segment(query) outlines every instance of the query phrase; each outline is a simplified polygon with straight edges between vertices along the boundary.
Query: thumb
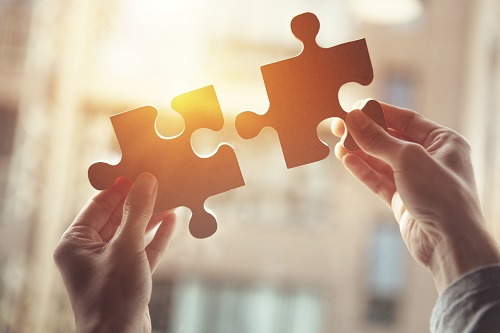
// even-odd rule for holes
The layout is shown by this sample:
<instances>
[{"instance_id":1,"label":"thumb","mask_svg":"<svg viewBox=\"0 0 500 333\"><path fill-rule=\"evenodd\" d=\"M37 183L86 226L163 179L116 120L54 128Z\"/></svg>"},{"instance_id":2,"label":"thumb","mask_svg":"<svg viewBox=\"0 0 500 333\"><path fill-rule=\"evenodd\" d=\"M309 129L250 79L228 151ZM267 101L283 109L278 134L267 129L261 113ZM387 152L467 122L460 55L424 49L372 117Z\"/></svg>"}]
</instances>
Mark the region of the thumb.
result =
<instances>
[{"instance_id":1,"label":"thumb","mask_svg":"<svg viewBox=\"0 0 500 333\"><path fill-rule=\"evenodd\" d=\"M125 200L123 208L123 215L122 222L119 229L114 238L114 242L124 242L135 250L139 251L144 249L144 242L145 232L149 221L152 216L157 194L158 184L156 178L152 175L148 173L142 173L137 178L133 184Z\"/></svg>"},{"instance_id":2,"label":"thumb","mask_svg":"<svg viewBox=\"0 0 500 333\"><path fill-rule=\"evenodd\" d=\"M347 114L346 121L347 128L358 145L363 151L384 161L393 167L396 165L398 156L405 144L406 143L392 136L388 133L379 125L360 110L353 110Z\"/></svg>"}]
</instances>

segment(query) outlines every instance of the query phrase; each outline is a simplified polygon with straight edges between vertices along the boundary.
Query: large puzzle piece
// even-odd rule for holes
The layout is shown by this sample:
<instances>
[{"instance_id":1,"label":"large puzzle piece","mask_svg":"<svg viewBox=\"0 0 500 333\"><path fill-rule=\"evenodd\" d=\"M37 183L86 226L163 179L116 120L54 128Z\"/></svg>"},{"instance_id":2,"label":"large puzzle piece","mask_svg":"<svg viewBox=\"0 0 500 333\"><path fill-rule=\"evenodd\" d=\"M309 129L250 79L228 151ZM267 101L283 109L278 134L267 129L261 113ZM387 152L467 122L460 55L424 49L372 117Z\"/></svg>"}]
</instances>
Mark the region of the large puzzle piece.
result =
<instances>
[{"instance_id":1,"label":"large puzzle piece","mask_svg":"<svg viewBox=\"0 0 500 333\"><path fill-rule=\"evenodd\" d=\"M140 173L149 172L158 178L158 194L154 211L159 212L182 206L190 208L192 214L189 226L190 232L194 237L203 238L210 236L217 230L216 218L205 209L204 202L208 197L245 185L234 151L231 146L225 144L219 145L217 152L208 158L201 158L193 152L190 140L192 134L196 129L205 128L217 131L223 127L223 116L213 86L208 86L176 97L172 102L172 108L183 116L185 123L185 130L178 136L171 139L164 139L158 136L154 125L159 112L153 106L146 106L112 116L111 121L122 152L122 159L116 166L100 162L90 166L88 173L90 182L95 189L102 190L110 187L118 177L122 176L134 180Z\"/></svg>"},{"instance_id":2,"label":"large puzzle piece","mask_svg":"<svg viewBox=\"0 0 500 333\"><path fill-rule=\"evenodd\" d=\"M316 39L321 24L313 13L305 13L295 17L291 23L292 32L304 45L303 50L298 56L263 66L261 70L270 103L269 109L263 116L250 112L243 112L236 117L236 127L239 135L246 139L254 138L266 126L272 127L277 131L287 167L291 168L321 160L329 155L329 148L318 138L317 129L320 122L331 117L337 117L344 119L347 114L340 105L338 98L338 92L342 85L353 81L363 85L369 85L373 78L373 71L365 39L354 41L328 48L317 46ZM359 149L351 137L346 137L344 146L351 151ZM380 107L380 113L369 114L376 122L386 124Z\"/></svg>"}]
</instances>

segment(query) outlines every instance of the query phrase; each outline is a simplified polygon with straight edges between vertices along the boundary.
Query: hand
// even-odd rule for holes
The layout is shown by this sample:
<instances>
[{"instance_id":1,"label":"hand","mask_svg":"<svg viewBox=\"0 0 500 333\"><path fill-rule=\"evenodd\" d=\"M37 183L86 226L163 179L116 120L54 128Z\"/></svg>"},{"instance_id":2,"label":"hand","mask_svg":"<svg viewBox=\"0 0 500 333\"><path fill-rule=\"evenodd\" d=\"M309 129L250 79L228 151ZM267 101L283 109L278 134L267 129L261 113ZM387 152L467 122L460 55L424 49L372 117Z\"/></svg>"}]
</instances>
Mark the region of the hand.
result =
<instances>
[{"instance_id":1,"label":"hand","mask_svg":"<svg viewBox=\"0 0 500 333\"><path fill-rule=\"evenodd\" d=\"M362 151L349 152L339 144L335 147L335 153L347 169L352 174L391 207L400 227L402 237L413 257L420 263L429 268L435 280L437 288L440 293L452 282L465 273L482 266L500 262L500 256L497 244L486 230L481 210L470 157L470 147L466 140L453 130L439 125L423 117L416 112L381 103L389 129L389 134L360 111L355 109L347 115L346 122L347 128ZM333 133L340 137L344 131L344 123L337 119L332 125Z\"/></svg>"},{"instance_id":2,"label":"hand","mask_svg":"<svg viewBox=\"0 0 500 333\"><path fill-rule=\"evenodd\" d=\"M148 307L152 285L151 276L165 252L174 228L176 218L174 212L166 212L151 216L157 193L157 181L151 174L141 174L132 186L127 179L121 178L109 189L101 192L91 198L62 237L54 253L54 258L63 278L68 293L75 317L77 332L151 332L151 324ZM145 236L160 224L150 243L146 245Z\"/></svg>"}]
</instances>

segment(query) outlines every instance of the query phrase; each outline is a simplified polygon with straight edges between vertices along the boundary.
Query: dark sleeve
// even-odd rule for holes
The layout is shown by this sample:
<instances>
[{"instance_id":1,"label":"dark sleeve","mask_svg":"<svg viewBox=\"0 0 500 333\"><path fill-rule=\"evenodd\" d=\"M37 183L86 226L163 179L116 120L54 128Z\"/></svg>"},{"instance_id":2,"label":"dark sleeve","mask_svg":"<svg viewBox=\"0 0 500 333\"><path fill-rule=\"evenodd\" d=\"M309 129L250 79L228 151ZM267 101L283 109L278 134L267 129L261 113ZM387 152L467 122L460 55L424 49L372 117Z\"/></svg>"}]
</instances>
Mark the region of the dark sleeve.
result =
<instances>
[{"instance_id":1,"label":"dark sleeve","mask_svg":"<svg viewBox=\"0 0 500 333\"><path fill-rule=\"evenodd\" d=\"M500 332L500 265L481 268L466 274L450 285L444 292L438 300L433 310L431 321L431 333L453 333L457 332L478 333Z\"/></svg>"}]
</instances>

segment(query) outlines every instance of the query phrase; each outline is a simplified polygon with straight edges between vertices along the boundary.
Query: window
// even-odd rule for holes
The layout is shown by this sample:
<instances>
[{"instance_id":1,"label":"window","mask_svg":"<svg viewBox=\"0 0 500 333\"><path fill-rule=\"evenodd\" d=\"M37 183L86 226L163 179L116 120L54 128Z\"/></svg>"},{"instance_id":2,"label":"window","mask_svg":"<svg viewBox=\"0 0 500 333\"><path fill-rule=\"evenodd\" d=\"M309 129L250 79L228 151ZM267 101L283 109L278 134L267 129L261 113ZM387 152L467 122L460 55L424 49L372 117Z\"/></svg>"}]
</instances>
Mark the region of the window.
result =
<instances>
[{"instance_id":1,"label":"window","mask_svg":"<svg viewBox=\"0 0 500 333\"><path fill-rule=\"evenodd\" d=\"M27 50L29 30L31 14L31 8L25 4L19 4L13 0L10 4L8 0L7 3L0 3L0 70L11 71L21 71L23 67L25 57Z\"/></svg>"},{"instance_id":2,"label":"window","mask_svg":"<svg viewBox=\"0 0 500 333\"><path fill-rule=\"evenodd\" d=\"M367 319L370 323L390 325L396 320L396 311L398 299L404 287L405 261L405 246L401 238L398 226L394 223L389 224L383 224L376 228L372 236L370 247L370 262L368 280L368 289L369 293Z\"/></svg>"},{"instance_id":3,"label":"window","mask_svg":"<svg viewBox=\"0 0 500 333\"><path fill-rule=\"evenodd\" d=\"M500 143L500 137L498 134L498 124L500 124L500 118L498 114L500 111L500 106L498 94L500 90L500 61L498 60L500 55L500 35L493 38L489 46L489 58L487 64L489 75L486 76L487 84L486 98L487 102L487 115L484 120L484 143L485 147L484 151L485 169L484 171L486 178L484 193L484 210L487 216L494 219L496 207L495 202L495 195L500 181L498 177L498 171L500 168L500 157L498 147L498 143Z\"/></svg>"},{"instance_id":4,"label":"window","mask_svg":"<svg viewBox=\"0 0 500 333\"><path fill-rule=\"evenodd\" d=\"M245 143L246 146L235 146L239 160L246 183L245 190L237 190L228 192L209 199L208 207L217 213L218 220L230 223L252 224L267 227L296 227L308 230L317 230L329 223L335 215L331 204L332 198L335 194L335 187L331 185L335 176L330 163L316 163L287 170L285 164L282 150L276 137L269 132L261 133L261 137L251 142ZM250 152L254 152L259 158L243 159L247 156L250 156ZM233 142L238 139L234 137L228 140Z\"/></svg>"},{"instance_id":5,"label":"window","mask_svg":"<svg viewBox=\"0 0 500 333\"><path fill-rule=\"evenodd\" d=\"M15 129L16 119L17 114L14 112L8 110L4 110L0 109L0 155L11 155L12 151Z\"/></svg>"},{"instance_id":6,"label":"window","mask_svg":"<svg viewBox=\"0 0 500 333\"><path fill-rule=\"evenodd\" d=\"M10 156L12 153L14 137L17 115L14 111L7 108L2 108L0 105L0 214L2 216L7 196L8 176L8 170L10 162ZM0 225L4 220L5 219L0 219Z\"/></svg>"},{"instance_id":7,"label":"window","mask_svg":"<svg viewBox=\"0 0 500 333\"><path fill-rule=\"evenodd\" d=\"M384 84L385 95L385 99L387 103L410 109L416 109L416 99L417 95L415 80L411 74L403 71L394 71L386 77Z\"/></svg>"},{"instance_id":8,"label":"window","mask_svg":"<svg viewBox=\"0 0 500 333\"><path fill-rule=\"evenodd\" d=\"M154 282L154 288L149 305L150 312L153 330L153 333L166 332L170 321L171 320L170 315L172 313L171 306L172 306L171 302L172 298L173 286L172 282L169 281L165 282Z\"/></svg>"},{"instance_id":9,"label":"window","mask_svg":"<svg viewBox=\"0 0 500 333\"><path fill-rule=\"evenodd\" d=\"M322 332L322 302L316 293L307 289L279 288L267 286L233 286L206 284L195 281L186 281L174 286L170 301L165 293L164 306L152 302L150 306L152 315L153 326L161 322L161 326L153 327L154 332L218 333L294 333L304 332L313 333ZM168 324L154 316L167 318L168 314L165 310L157 312L157 309L168 309L171 305L171 317Z\"/></svg>"}]
</instances>

